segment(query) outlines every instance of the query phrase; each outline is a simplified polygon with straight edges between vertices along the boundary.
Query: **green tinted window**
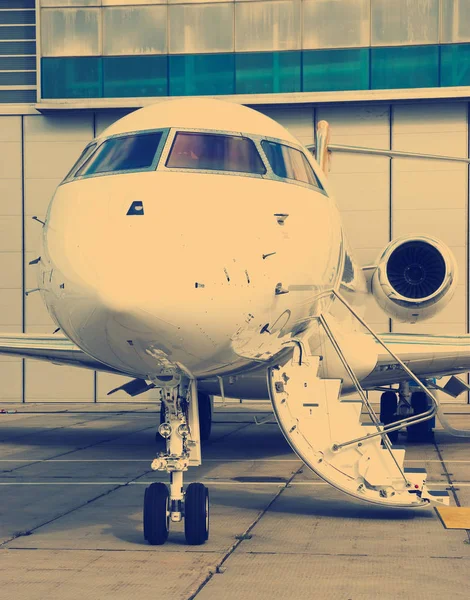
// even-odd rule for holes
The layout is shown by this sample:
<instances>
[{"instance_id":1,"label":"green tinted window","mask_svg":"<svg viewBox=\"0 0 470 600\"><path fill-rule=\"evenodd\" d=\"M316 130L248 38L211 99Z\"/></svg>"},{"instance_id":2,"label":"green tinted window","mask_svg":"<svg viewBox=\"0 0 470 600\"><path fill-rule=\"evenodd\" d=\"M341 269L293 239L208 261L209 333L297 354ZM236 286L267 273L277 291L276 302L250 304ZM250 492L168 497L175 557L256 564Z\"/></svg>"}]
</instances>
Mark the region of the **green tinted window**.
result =
<instances>
[{"instance_id":1,"label":"green tinted window","mask_svg":"<svg viewBox=\"0 0 470 600\"><path fill-rule=\"evenodd\" d=\"M346 49L303 51L303 91L324 91L369 89L369 48L360 49Z\"/></svg>"},{"instance_id":2,"label":"green tinted window","mask_svg":"<svg viewBox=\"0 0 470 600\"><path fill-rule=\"evenodd\" d=\"M454 44L456 45L441 46L441 86L466 86L470 85L470 44Z\"/></svg>"},{"instance_id":3,"label":"green tinted window","mask_svg":"<svg viewBox=\"0 0 470 600\"><path fill-rule=\"evenodd\" d=\"M84 98L103 97L102 74L102 67L101 58L97 57L81 57L71 58L67 57L65 58L42 58L41 63L42 97L47 98Z\"/></svg>"},{"instance_id":4,"label":"green tinted window","mask_svg":"<svg viewBox=\"0 0 470 600\"><path fill-rule=\"evenodd\" d=\"M389 47L371 48L371 55L372 66L371 75L371 89L379 89L434 87L439 86L439 46L409 46L407 47Z\"/></svg>"},{"instance_id":5,"label":"green tinted window","mask_svg":"<svg viewBox=\"0 0 470 600\"><path fill-rule=\"evenodd\" d=\"M301 52L254 52L250 53L235 53L236 69L236 93L244 94L253 93L280 93L301 91Z\"/></svg>"},{"instance_id":6,"label":"green tinted window","mask_svg":"<svg viewBox=\"0 0 470 600\"><path fill-rule=\"evenodd\" d=\"M104 97L128 97L151 96L166 96L168 92L167 56L125 56L121 57L103 57Z\"/></svg>"},{"instance_id":7,"label":"green tinted window","mask_svg":"<svg viewBox=\"0 0 470 600\"><path fill-rule=\"evenodd\" d=\"M235 94L234 79L234 54L225 54L185 55L169 55L169 96Z\"/></svg>"}]
</instances>

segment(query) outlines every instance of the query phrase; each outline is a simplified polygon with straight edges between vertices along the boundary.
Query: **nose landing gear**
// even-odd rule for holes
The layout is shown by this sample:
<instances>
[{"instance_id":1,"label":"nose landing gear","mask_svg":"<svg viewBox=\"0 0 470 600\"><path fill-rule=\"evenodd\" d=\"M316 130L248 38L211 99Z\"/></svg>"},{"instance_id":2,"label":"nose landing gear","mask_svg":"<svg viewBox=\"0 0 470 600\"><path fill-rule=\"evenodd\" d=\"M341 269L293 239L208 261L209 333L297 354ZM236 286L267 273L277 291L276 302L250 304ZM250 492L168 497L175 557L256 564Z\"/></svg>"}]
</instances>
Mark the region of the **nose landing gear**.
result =
<instances>
[{"instance_id":1,"label":"nose landing gear","mask_svg":"<svg viewBox=\"0 0 470 600\"><path fill-rule=\"evenodd\" d=\"M184 517L185 523L185 535L187 543L193 545L203 544L209 537L209 494L207 488L201 483L191 483L184 493L183 486L183 473L191 466L197 466L201 464L199 416L199 403L193 400L198 398L195 380L185 380L181 377L173 377L171 383L163 384L158 381L161 392L161 400L164 407L165 420L159 427L159 434L166 439L166 451L159 454L152 463L152 469L170 473L170 489L162 482L153 483L145 491L143 518L144 537L152 545L162 545L167 539L171 522L180 522Z\"/></svg>"},{"instance_id":2,"label":"nose landing gear","mask_svg":"<svg viewBox=\"0 0 470 600\"><path fill-rule=\"evenodd\" d=\"M202 392L198 392L197 398L198 398L199 417L200 435L200 440L205 441L209 440L211 432L212 422L213 400L211 396ZM160 410L160 424L164 424L167 420L166 407L164 402L162 400ZM155 436L158 443L160 440L160 435L158 431Z\"/></svg>"}]
</instances>

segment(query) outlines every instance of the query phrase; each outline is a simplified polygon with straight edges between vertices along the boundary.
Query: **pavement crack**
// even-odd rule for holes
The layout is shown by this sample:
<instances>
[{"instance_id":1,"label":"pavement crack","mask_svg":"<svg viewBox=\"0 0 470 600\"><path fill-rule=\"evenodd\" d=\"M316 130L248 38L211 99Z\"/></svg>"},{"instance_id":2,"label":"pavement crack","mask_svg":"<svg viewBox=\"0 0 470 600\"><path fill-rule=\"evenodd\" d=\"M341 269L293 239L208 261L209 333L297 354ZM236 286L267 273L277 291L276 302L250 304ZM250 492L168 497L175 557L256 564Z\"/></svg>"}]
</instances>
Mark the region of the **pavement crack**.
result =
<instances>
[{"instance_id":1,"label":"pavement crack","mask_svg":"<svg viewBox=\"0 0 470 600\"><path fill-rule=\"evenodd\" d=\"M102 420L107 418L107 414L96 418L83 420L84 421L78 421L71 424L69 423L56 427L47 428L42 430L38 435L47 434L56 431L73 427L80 425L91 423ZM6 443L15 442L31 435L30 433L21 433L21 434L11 437L4 438L0 439L0 443ZM29 428L35 428L31 424Z\"/></svg>"},{"instance_id":2,"label":"pavement crack","mask_svg":"<svg viewBox=\"0 0 470 600\"><path fill-rule=\"evenodd\" d=\"M271 500L242 534L236 536L236 541L218 562L215 566L215 571L210 571L202 583L198 587L186 600L194 600L206 585L211 581L215 574L219 574L224 572L223 566L232 555L243 542L252 539L251 532L285 490L288 489L289 485L293 480L303 469L303 464L301 467L292 473L291 477L286 481L285 485L282 486Z\"/></svg>"},{"instance_id":3,"label":"pavement crack","mask_svg":"<svg viewBox=\"0 0 470 600\"><path fill-rule=\"evenodd\" d=\"M230 436L243 430L251 425L251 423L247 423L249 424L244 424L240 427L226 433L218 437L215 437L211 436L210 440L209 440L205 442L205 446L208 447L215 445L218 442L225 440Z\"/></svg>"},{"instance_id":4,"label":"pavement crack","mask_svg":"<svg viewBox=\"0 0 470 600\"><path fill-rule=\"evenodd\" d=\"M458 489L456 489L453 482L451 477L452 473L449 472L446 465L442 454L438 444L435 440L434 442L435 448L443 469L443 473L442 475L446 477L447 481L449 484L449 490L452 494L457 507L461 507L461 504L457 494ZM467 543L470 543L470 530L466 528Z\"/></svg>"},{"instance_id":5,"label":"pavement crack","mask_svg":"<svg viewBox=\"0 0 470 600\"><path fill-rule=\"evenodd\" d=\"M155 429L157 425L153 424L153 425L121 434L119 434L114 437L103 439L88 445L63 452L52 456L27 463L14 468L3 471L5 473L12 473L20 470L29 467L43 463L78 452L99 446L99 445L119 439L135 433L139 433L151 429ZM95 420L74 424L73 426L94 421ZM64 429L64 427L59 427L58 429ZM47 431L53 431L52 429Z\"/></svg>"},{"instance_id":6,"label":"pavement crack","mask_svg":"<svg viewBox=\"0 0 470 600\"><path fill-rule=\"evenodd\" d=\"M126 487L130 484L138 480L152 472L150 468L143 473L125 482L119 484L94 497L83 502L77 506L65 511L58 515L32 528L26 532L18 532L7 539L0 543L0 549L5 549L7 544L17 539L26 535L31 535L39 529L75 512L76 511L102 498L107 496L121 488Z\"/></svg>"}]
</instances>

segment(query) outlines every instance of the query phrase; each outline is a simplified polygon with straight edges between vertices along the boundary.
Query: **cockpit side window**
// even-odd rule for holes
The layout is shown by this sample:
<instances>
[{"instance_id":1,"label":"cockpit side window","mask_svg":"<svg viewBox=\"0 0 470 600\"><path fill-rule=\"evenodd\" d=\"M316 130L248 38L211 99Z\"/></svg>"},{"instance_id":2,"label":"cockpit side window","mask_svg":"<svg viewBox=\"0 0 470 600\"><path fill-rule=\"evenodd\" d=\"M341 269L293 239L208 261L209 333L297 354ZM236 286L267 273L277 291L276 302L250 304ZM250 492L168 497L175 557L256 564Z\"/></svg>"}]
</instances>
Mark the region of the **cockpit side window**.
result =
<instances>
[{"instance_id":1,"label":"cockpit side window","mask_svg":"<svg viewBox=\"0 0 470 600\"><path fill-rule=\"evenodd\" d=\"M185 132L178 132L175 136L165 167L170 168L227 171L247 173L261 175L266 174L266 169L254 142L249 138L228 135Z\"/></svg>"},{"instance_id":2,"label":"cockpit side window","mask_svg":"<svg viewBox=\"0 0 470 600\"><path fill-rule=\"evenodd\" d=\"M86 147L83 151L74 165L64 179L65 181L71 178L75 173L89 158L97 148L97 143L93 142Z\"/></svg>"},{"instance_id":3,"label":"cockpit side window","mask_svg":"<svg viewBox=\"0 0 470 600\"><path fill-rule=\"evenodd\" d=\"M305 156L300 150L279 143L263 140L262 145L274 174L282 178L290 179L309 184L321 189L323 189L315 174L312 167Z\"/></svg>"},{"instance_id":4,"label":"cockpit side window","mask_svg":"<svg viewBox=\"0 0 470 600\"><path fill-rule=\"evenodd\" d=\"M103 142L95 153L75 172L74 176L77 177L121 171L127 171L145 169L151 167L160 142L162 138L162 132L152 132L150 133L127 135L108 139Z\"/></svg>"}]
</instances>

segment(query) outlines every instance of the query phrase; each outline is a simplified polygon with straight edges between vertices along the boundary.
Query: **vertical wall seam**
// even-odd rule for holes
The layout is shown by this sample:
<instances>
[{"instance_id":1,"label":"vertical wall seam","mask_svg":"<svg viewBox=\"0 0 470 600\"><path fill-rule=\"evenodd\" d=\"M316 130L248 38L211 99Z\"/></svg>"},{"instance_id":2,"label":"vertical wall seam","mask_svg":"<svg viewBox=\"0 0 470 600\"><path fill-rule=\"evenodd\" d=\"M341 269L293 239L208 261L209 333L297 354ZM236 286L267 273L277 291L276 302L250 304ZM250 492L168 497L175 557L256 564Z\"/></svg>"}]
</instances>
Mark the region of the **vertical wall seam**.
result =
<instances>
[{"instance_id":1,"label":"vertical wall seam","mask_svg":"<svg viewBox=\"0 0 470 600\"><path fill-rule=\"evenodd\" d=\"M470 300L469 296L470 288L469 279L470 257L470 225L469 221L470 215L470 164L467 164L466 199L466 257L465 255L466 263L466 295L467 303L466 326L466 332L470 333ZM470 158L470 102L467 102L467 121L466 125L467 137L467 157ZM467 403L470 404L470 396L467 391ZM468 383L469 380L468 373L466 378Z\"/></svg>"},{"instance_id":2,"label":"vertical wall seam","mask_svg":"<svg viewBox=\"0 0 470 600\"><path fill-rule=\"evenodd\" d=\"M393 206L392 198L393 188L392 178L393 176L393 158L390 158L389 161L389 241L393 240L393 228L392 224L393 220L393 212L392 214ZM392 150L393 148L393 106L394 105L390 104L389 109L389 149ZM393 329L393 323L391 318L389 318L389 332L391 333Z\"/></svg>"},{"instance_id":3,"label":"vertical wall seam","mask_svg":"<svg viewBox=\"0 0 470 600\"><path fill-rule=\"evenodd\" d=\"M97 403L98 401L98 374L96 370L94 370L93 375L93 403ZM96 132L97 130L96 124L97 118L97 114L95 110L93 113L92 125L93 129L93 139L95 139L97 134Z\"/></svg>"},{"instance_id":4,"label":"vertical wall seam","mask_svg":"<svg viewBox=\"0 0 470 600\"><path fill-rule=\"evenodd\" d=\"M25 221L26 216L25 197L25 146L24 123L24 115L21 115L21 198L21 218L22 222L21 226L22 246L22 300L22 333L26 333L26 298L25 294L26 288L26 251L25 234L26 230ZM22 362L22 403L26 403L26 361L23 357Z\"/></svg>"}]
</instances>

